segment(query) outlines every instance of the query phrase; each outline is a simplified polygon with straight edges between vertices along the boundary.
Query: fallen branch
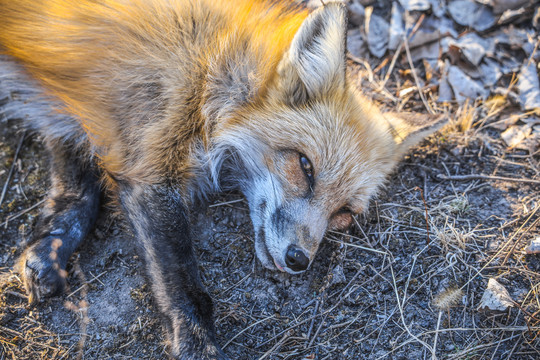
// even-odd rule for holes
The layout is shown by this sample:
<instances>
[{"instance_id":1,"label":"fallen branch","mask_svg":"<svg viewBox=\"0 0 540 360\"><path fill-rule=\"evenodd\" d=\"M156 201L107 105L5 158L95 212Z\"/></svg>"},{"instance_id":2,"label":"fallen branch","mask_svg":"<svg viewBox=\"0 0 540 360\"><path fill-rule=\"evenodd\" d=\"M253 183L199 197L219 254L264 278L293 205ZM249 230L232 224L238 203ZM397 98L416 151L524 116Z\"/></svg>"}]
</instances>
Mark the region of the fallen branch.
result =
<instances>
[{"instance_id":1,"label":"fallen branch","mask_svg":"<svg viewBox=\"0 0 540 360\"><path fill-rule=\"evenodd\" d=\"M481 179L486 180L497 180L502 181L517 182L535 184L540 184L540 180L529 179L523 178L515 178L507 177L493 176L481 174L459 175L448 176L440 174L438 176L439 179L446 180L465 181Z\"/></svg>"}]
</instances>

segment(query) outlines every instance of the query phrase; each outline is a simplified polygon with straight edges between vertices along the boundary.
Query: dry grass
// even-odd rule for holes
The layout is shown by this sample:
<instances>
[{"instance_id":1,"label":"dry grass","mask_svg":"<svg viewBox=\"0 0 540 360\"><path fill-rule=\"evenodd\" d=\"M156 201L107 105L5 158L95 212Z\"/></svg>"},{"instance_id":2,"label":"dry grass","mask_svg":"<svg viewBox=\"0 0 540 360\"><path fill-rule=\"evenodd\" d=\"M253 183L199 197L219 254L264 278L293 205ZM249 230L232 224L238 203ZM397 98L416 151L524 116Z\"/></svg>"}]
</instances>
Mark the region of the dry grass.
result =
<instances>
[{"instance_id":1,"label":"dry grass","mask_svg":"<svg viewBox=\"0 0 540 360\"><path fill-rule=\"evenodd\" d=\"M38 356L44 359L64 359L69 358L70 349L61 343L59 335L48 330L46 325L40 319L39 313L28 309L26 296L20 280L16 274L9 274L9 269L0 269L1 276L0 281L0 315L0 359L19 359L32 358ZM14 329L13 326L4 326L4 324L10 322L15 317L18 326Z\"/></svg>"}]
</instances>

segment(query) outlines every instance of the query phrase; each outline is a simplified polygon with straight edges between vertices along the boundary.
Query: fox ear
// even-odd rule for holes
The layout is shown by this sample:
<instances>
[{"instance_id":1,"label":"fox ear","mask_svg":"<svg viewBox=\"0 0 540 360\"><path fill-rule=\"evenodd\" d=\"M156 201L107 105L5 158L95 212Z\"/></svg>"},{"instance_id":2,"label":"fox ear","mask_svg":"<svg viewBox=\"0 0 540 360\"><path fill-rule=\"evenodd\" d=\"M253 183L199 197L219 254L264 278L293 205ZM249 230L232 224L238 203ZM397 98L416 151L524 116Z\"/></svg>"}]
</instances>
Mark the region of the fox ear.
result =
<instances>
[{"instance_id":1,"label":"fox ear","mask_svg":"<svg viewBox=\"0 0 540 360\"><path fill-rule=\"evenodd\" d=\"M283 91L288 102L298 104L340 87L345 87L346 65L345 59L347 18L346 9L342 4L330 3L316 10L306 18L293 38L290 48L284 55L279 64L278 72L280 91Z\"/></svg>"},{"instance_id":2,"label":"fox ear","mask_svg":"<svg viewBox=\"0 0 540 360\"><path fill-rule=\"evenodd\" d=\"M402 156L410 147L415 145L425 138L442 128L448 121L448 119L445 115L439 114L434 115L430 114L408 113L384 113L383 115L390 125L390 129L397 147L397 156Z\"/></svg>"}]
</instances>

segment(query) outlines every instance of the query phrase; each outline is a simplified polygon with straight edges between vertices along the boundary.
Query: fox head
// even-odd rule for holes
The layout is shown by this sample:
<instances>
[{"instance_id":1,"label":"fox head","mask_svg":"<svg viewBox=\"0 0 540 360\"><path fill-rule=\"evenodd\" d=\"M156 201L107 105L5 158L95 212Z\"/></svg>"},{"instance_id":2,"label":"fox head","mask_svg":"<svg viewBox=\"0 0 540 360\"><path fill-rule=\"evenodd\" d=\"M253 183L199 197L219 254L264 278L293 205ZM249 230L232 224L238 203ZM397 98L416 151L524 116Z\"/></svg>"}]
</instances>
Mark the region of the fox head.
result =
<instances>
[{"instance_id":1,"label":"fox head","mask_svg":"<svg viewBox=\"0 0 540 360\"><path fill-rule=\"evenodd\" d=\"M366 210L369 200L377 191L406 149L439 128L443 123L439 117L384 114L349 85L346 75L346 9L339 4L328 4L309 15L297 31L288 49L282 57L264 95L218 132L218 137L231 149L228 156L236 165L229 176L239 184L248 201L255 232L255 247L257 256L265 267L293 273L304 271L309 267L327 229L344 230L350 226L354 215Z\"/></svg>"}]
</instances>

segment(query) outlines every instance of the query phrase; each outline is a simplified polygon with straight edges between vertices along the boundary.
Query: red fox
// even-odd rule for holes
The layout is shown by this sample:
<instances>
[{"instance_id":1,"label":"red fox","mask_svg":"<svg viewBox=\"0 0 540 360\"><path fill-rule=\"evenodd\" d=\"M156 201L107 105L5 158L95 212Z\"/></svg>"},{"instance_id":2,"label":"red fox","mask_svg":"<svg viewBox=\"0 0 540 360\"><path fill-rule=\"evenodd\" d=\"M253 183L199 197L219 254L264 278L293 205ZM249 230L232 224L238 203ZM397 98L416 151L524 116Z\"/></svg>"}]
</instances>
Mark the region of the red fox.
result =
<instances>
[{"instance_id":1,"label":"red fox","mask_svg":"<svg viewBox=\"0 0 540 360\"><path fill-rule=\"evenodd\" d=\"M365 211L369 202L408 147L440 128L444 121L440 117L382 113L356 91L347 78L346 53L346 8L332 2L312 12L284 1L241 0L0 0L0 98L4 117L23 118L29 127L42 135L52 159L52 189L34 231L33 238L21 257L21 271L31 302L60 293L66 285L66 262L93 226L98 212L101 192L106 190L116 199L130 225L141 250L156 303L163 316L172 356L177 359L227 359L216 340L212 318L212 301L200 281L186 214L193 199L221 189L238 188L245 194L253 223L256 255L264 267L294 274L307 270L327 229L348 229L355 214Z\"/></svg>"}]
</instances>

